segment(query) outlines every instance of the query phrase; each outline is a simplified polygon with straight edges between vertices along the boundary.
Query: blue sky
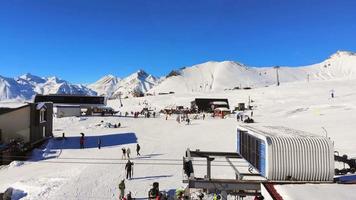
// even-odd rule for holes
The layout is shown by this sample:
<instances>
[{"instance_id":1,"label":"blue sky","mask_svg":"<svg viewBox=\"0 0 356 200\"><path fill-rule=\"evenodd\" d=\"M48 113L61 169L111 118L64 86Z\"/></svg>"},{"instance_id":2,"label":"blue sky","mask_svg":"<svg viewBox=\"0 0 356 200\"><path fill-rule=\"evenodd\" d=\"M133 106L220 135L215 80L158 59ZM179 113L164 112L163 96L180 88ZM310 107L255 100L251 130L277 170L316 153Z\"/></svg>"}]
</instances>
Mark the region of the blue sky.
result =
<instances>
[{"instance_id":1,"label":"blue sky","mask_svg":"<svg viewBox=\"0 0 356 200\"><path fill-rule=\"evenodd\" d=\"M139 69L143 69L152 74L159 76L164 75L173 69L213 60L217 61L230 60L238 61L251 66L262 66L285 65L293 66L304 65L320 62L339 49L343 50L356 51L356 1L352 0L196 0L171 1L167 0L130 0L124 1L116 0L0 0L0 75L10 77L17 76L27 72L42 76L55 75L75 83L90 83L107 74L112 74L123 77Z\"/></svg>"}]
</instances>

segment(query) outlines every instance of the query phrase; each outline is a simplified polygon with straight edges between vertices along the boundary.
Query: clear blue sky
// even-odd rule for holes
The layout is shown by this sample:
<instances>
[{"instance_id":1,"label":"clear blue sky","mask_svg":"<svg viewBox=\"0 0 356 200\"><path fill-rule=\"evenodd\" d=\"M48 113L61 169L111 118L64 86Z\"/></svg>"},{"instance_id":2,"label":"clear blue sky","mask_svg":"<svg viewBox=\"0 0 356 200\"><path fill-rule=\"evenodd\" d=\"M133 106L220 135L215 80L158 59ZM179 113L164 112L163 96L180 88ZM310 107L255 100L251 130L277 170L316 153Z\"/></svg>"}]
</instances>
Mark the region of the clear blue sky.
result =
<instances>
[{"instance_id":1,"label":"clear blue sky","mask_svg":"<svg viewBox=\"0 0 356 200\"><path fill-rule=\"evenodd\" d=\"M175 1L165 0L129 0L125 1L115 0L0 0L0 75L12 77L28 72L42 76L55 75L75 83L85 83L92 82L104 75L111 74L123 77L141 68L148 72L158 76L167 74L170 70L211 60L235 60L251 66L262 66L283 65L296 66L320 62L339 49L352 51L356 51L356 0L350 0L184 0Z\"/></svg>"}]
</instances>

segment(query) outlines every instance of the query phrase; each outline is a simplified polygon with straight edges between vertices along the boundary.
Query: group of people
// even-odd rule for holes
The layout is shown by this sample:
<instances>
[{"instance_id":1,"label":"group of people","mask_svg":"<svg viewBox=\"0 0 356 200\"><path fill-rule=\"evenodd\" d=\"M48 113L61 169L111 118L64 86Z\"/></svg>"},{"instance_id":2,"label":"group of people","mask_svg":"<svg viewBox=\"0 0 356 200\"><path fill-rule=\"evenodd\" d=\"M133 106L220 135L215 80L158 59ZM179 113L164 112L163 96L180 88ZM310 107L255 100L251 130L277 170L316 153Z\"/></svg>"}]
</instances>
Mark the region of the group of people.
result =
<instances>
[{"instance_id":1,"label":"group of people","mask_svg":"<svg viewBox=\"0 0 356 200\"><path fill-rule=\"evenodd\" d=\"M127 148L123 147L122 150L122 159L130 159L131 154L131 150L128 146ZM141 147L137 142L136 147L136 152L137 156L138 156L142 155L140 153Z\"/></svg>"},{"instance_id":2,"label":"group of people","mask_svg":"<svg viewBox=\"0 0 356 200\"><path fill-rule=\"evenodd\" d=\"M120 192L119 199L122 200L131 200L133 199L132 196L131 192L129 191L127 195L125 197L125 190L126 188L125 181L123 178L119 184L119 188Z\"/></svg>"},{"instance_id":3,"label":"group of people","mask_svg":"<svg viewBox=\"0 0 356 200\"><path fill-rule=\"evenodd\" d=\"M254 113L252 112L254 111L251 111L250 116L246 115L243 114L245 113L238 113L236 116L236 118L238 122L240 121L246 123L254 123L254 120L252 118Z\"/></svg>"},{"instance_id":4,"label":"group of people","mask_svg":"<svg viewBox=\"0 0 356 200\"><path fill-rule=\"evenodd\" d=\"M191 121L188 115L186 114L182 114L184 115L177 115L176 121L179 123L184 122L185 121L187 125L191 124ZM166 119L167 121L167 118Z\"/></svg>"}]
</instances>

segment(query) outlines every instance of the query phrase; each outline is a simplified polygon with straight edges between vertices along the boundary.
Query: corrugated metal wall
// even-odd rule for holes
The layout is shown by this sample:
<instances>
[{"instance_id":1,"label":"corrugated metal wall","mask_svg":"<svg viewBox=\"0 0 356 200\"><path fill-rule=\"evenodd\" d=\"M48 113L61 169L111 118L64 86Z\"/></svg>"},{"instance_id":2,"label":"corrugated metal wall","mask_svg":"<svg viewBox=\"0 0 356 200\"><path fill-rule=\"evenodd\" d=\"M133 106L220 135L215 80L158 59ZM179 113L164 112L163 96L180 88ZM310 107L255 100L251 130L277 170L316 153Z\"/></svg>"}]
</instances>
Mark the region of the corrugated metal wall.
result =
<instances>
[{"instance_id":1,"label":"corrugated metal wall","mask_svg":"<svg viewBox=\"0 0 356 200\"><path fill-rule=\"evenodd\" d=\"M332 142L328 139L323 137L266 137L266 140L262 140L252 135L247 131L243 131L237 130L237 152L241 154L244 158L258 169L262 175L271 180L280 181L290 180L297 181L332 181L334 174L334 150ZM265 141L268 141L267 145Z\"/></svg>"},{"instance_id":2,"label":"corrugated metal wall","mask_svg":"<svg viewBox=\"0 0 356 200\"><path fill-rule=\"evenodd\" d=\"M285 180L308 181L333 181L334 171L333 146L330 140L326 138L310 137L270 137L271 141L270 148L272 148L271 155L272 153L272 159L268 167L273 168L267 178L273 180Z\"/></svg>"}]
</instances>

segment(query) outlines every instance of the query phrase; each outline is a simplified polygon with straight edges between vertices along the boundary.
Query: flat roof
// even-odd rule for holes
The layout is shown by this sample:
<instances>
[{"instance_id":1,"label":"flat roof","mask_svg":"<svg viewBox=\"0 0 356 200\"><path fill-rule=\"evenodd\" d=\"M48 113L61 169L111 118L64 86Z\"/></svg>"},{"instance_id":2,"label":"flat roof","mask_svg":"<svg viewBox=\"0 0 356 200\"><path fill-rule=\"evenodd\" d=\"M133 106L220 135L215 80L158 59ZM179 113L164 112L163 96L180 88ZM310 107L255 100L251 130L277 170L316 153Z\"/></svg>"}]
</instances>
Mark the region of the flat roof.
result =
<instances>
[{"instance_id":1,"label":"flat roof","mask_svg":"<svg viewBox=\"0 0 356 200\"><path fill-rule=\"evenodd\" d=\"M24 106L29 104L28 103L22 102L0 102L0 108L11 108L15 109L13 108L19 108Z\"/></svg>"},{"instance_id":2,"label":"flat roof","mask_svg":"<svg viewBox=\"0 0 356 200\"><path fill-rule=\"evenodd\" d=\"M0 114L4 114L10 112L24 107L29 106L29 104L24 102L0 102Z\"/></svg>"},{"instance_id":3,"label":"flat roof","mask_svg":"<svg viewBox=\"0 0 356 200\"><path fill-rule=\"evenodd\" d=\"M311 133L286 127L282 126L270 126L254 125L250 124L252 125L239 125L237 129L249 131L254 133L257 134L268 137L318 137L318 138L323 137L312 133Z\"/></svg>"}]
</instances>

